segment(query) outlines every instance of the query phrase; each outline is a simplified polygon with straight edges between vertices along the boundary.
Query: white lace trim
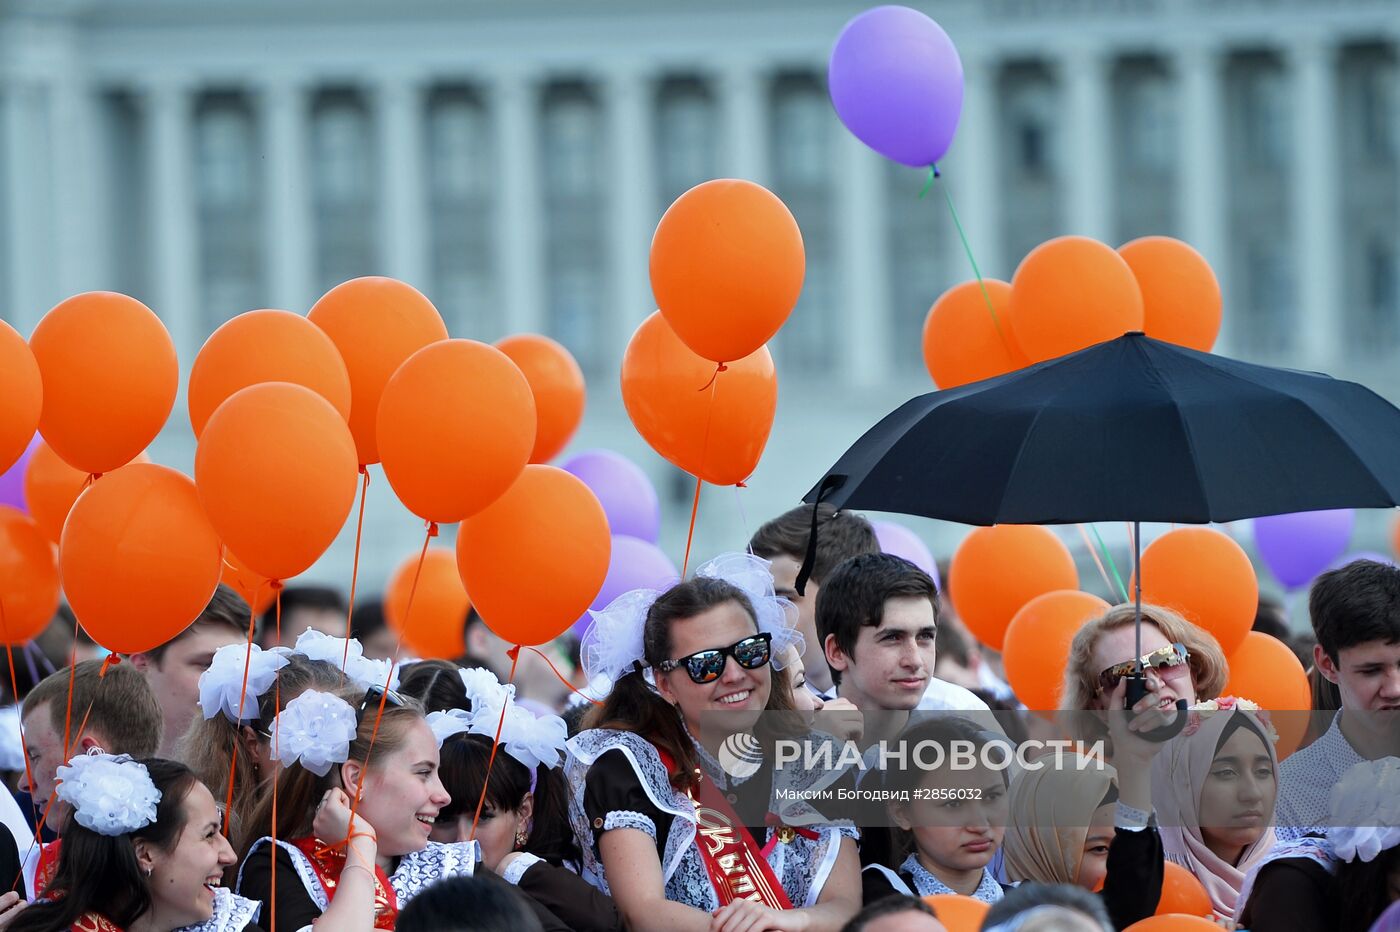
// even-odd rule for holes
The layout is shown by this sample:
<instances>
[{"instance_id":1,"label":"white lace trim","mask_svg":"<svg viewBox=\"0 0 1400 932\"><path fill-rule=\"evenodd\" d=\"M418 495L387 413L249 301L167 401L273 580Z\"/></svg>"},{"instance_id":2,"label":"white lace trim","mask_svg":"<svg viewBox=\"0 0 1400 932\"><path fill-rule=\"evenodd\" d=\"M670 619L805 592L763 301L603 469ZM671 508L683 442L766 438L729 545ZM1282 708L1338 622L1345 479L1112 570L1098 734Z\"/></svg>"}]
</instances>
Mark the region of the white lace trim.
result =
<instances>
[{"instance_id":1,"label":"white lace trim","mask_svg":"<svg viewBox=\"0 0 1400 932\"><path fill-rule=\"evenodd\" d=\"M528 852L520 852L511 862L501 874L503 880L513 885L518 885L524 874L535 865L544 862L542 858Z\"/></svg>"},{"instance_id":2,"label":"white lace trim","mask_svg":"<svg viewBox=\"0 0 1400 932\"><path fill-rule=\"evenodd\" d=\"M241 897L224 887L217 887L214 891L215 895L212 918L197 925L185 927L180 932L239 932L255 920L261 908L261 902Z\"/></svg>"},{"instance_id":3,"label":"white lace trim","mask_svg":"<svg viewBox=\"0 0 1400 932\"><path fill-rule=\"evenodd\" d=\"M445 843L428 842L426 847L401 857L399 864L389 880L396 893L400 907L435 882L454 876L471 876L480 857L478 841Z\"/></svg>"},{"instance_id":4,"label":"white lace trim","mask_svg":"<svg viewBox=\"0 0 1400 932\"><path fill-rule=\"evenodd\" d=\"M635 829L646 832L655 841L657 837L657 828L655 822L649 817L642 813L628 810L614 810L607 813L604 817L603 825L600 831L604 832L620 828Z\"/></svg>"}]
</instances>

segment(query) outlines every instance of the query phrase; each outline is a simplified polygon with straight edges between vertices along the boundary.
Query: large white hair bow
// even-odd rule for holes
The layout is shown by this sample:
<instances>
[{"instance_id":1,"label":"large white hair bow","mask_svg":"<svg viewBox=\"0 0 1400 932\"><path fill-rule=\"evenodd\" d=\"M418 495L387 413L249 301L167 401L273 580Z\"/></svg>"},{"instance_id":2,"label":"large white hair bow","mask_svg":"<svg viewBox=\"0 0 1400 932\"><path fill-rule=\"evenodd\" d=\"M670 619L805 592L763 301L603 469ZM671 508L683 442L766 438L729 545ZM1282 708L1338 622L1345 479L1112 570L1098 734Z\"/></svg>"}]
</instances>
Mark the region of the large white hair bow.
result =
<instances>
[{"instance_id":1,"label":"large white hair bow","mask_svg":"<svg viewBox=\"0 0 1400 932\"><path fill-rule=\"evenodd\" d=\"M199 702L205 719L211 719L221 712L235 724L258 717L258 703L261 696L271 687L277 676L277 672L288 663L286 649L278 648L264 651L258 645L230 644L216 650L210 665L199 678ZM246 668L246 689L243 682Z\"/></svg>"},{"instance_id":2,"label":"large white hair bow","mask_svg":"<svg viewBox=\"0 0 1400 932\"><path fill-rule=\"evenodd\" d=\"M503 751L533 772L539 765L552 769L561 764L567 740L567 725L556 715L537 716L516 702L513 687L507 686L501 691L474 704L467 720L467 731L494 739L500 726L499 745Z\"/></svg>"},{"instance_id":3,"label":"large white hair bow","mask_svg":"<svg viewBox=\"0 0 1400 932\"><path fill-rule=\"evenodd\" d=\"M365 688L384 688L387 680L389 689L398 690L398 666L393 667L393 677L390 682L390 662L386 660L376 660L364 657L362 644L356 639L335 637L313 628L308 628L299 635L293 650L313 660L325 661L344 671L348 679Z\"/></svg>"},{"instance_id":4,"label":"large white hair bow","mask_svg":"<svg viewBox=\"0 0 1400 932\"><path fill-rule=\"evenodd\" d=\"M356 710L338 696L309 688L287 704L274 720L271 732L271 746L277 759L285 766L297 763L318 776L324 776L334 764L348 761L350 744L355 738L358 726Z\"/></svg>"},{"instance_id":5,"label":"large white hair bow","mask_svg":"<svg viewBox=\"0 0 1400 932\"><path fill-rule=\"evenodd\" d=\"M146 767L127 756L116 756L98 753L74 757L68 764L59 766L55 772L60 782L56 790L57 797L72 805L77 822L95 832L108 836L128 834L153 823L157 815L156 808L161 799L161 793L155 786Z\"/></svg>"},{"instance_id":6,"label":"large white hair bow","mask_svg":"<svg viewBox=\"0 0 1400 932\"><path fill-rule=\"evenodd\" d=\"M1400 845L1400 757L1386 757L1377 760L1358 763L1346 771L1331 790L1327 837L1335 853L1341 860L1371 862L1382 851Z\"/></svg>"}]
</instances>

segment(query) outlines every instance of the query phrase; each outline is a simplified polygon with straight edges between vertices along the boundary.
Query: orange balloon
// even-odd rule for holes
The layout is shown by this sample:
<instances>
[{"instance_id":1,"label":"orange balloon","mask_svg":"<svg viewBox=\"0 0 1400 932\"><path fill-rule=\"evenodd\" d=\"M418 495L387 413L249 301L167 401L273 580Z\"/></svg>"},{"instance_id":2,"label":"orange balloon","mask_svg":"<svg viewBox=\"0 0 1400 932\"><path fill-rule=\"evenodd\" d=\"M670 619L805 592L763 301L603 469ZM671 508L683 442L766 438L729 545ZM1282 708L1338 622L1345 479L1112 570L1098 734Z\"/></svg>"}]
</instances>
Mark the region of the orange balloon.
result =
<instances>
[{"instance_id":1,"label":"orange balloon","mask_svg":"<svg viewBox=\"0 0 1400 932\"><path fill-rule=\"evenodd\" d=\"M391 629L400 634L410 649L420 657L454 660L465 654L464 628L471 603L461 581L454 552L445 548L430 548L424 556L421 571L417 570L419 561L416 553L400 564L391 578L385 593L384 606L386 620ZM414 582L416 571L418 576L415 591Z\"/></svg>"},{"instance_id":2,"label":"orange balloon","mask_svg":"<svg viewBox=\"0 0 1400 932\"><path fill-rule=\"evenodd\" d=\"M196 448L195 475L201 501L220 537L249 570L268 579L283 580L300 574L312 565L332 543L352 509L358 482L355 445L348 426L329 402L305 386L270 381L242 389L221 404L208 421Z\"/></svg>"},{"instance_id":3,"label":"orange balloon","mask_svg":"<svg viewBox=\"0 0 1400 932\"><path fill-rule=\"evenodd\" d=\"M1251 630L1237 647L1228 654L1229 676L1222 694L1251 700L1267 711L1277 713L1270 718L1280 738L1276 745L1277 756L1282 760L1298 748L1307 730L1309 714L1312 708L1312 694L1306 671L1292 650L1283 642L1267 634Z\"/></svg>"},{"instance_id":4,"label":"orange balloon","mask_svg":"<svg viewBox=\"0 0 1400 932\"><path fill-rule=\"evenodd\" d=\"M950 564L948 584L951 598L959 615L976 638L996 650L1002 650L1007 628L1018 611L1034 598L1052 591L1078 588L1078 576L1072 556L1064 544L1047 528L1029 525L998 525L974 529L957 548Z\"/></svg>"},{"instance_id":5,"label":"orange balloon","mask_svg":"<svg viewBox=\"0 0 1400 932\"><path fill-rule=\"evenodd\" d=\"M510 358L496 348L476 341L456 339L431 344L411 356L385 385L380 404L377 430L384 471L397 496L410 511L431 522L453 523L477 513L509 489L527 463L535 444L536 408L528 380Z\"/></svg>"},{"instance_id":6,"label":"orange balloon","mask_svg":"<svg viewBox=\"0 0 1400 932\"><path fill-rule=\"evenodd\" d=\"M1030 364L1013 338L1010 313L1011 286L1001 280L987 279L980 283L974 280L957 285L942 294L930 309L923 328L923 355L926 366L936 385L942 390L1010 372Z\"/></svg>"},{"instance_id":7,"label":"orange balloon","mask_svg":"<svg viewBox=\"0 0 1400 932\"><path fill-rule=\"evenodd\" d=\"M1215 529L1200 527L1186 527L1173 530L1154 540L1142 553L1142 600L1173 609L1214 636L1227 655L1241 643L1252 627L1258 604L1258 585L1252 564L1243 549L1227 535Z\"/></svg>"},{"instance_id":8,"label":"orange balloon","mask_svg":"<svg viewBox=\"0 0 1400 932\"><path fill-rule=\"evenodd\" d=\"M805 254L801 233L793 216L780 199L761 186L745 180L721 179L704 182L681 195L665 212L655 232L650 253L650 279L658 306L675 333L694 353L718 363L740 360L759 350L778 332L798 301L805 274Z\"/></svg>"},{"instance_id":9,"label":"orange balloon","mask_svg":"<svg viewBox=\"0 0 1400 932\"><path fill-rule=\"evenodd\" d=\"M1042 243L1024 258L1013 276L1011 301L1012 333L1025 356L1033 362L1056 358L1144 327L1143 297L1132 271L1124 259L1107 245L1086 237L1064 236Z\"/></svg>"},{"instance_id":10,"label":"orange balloon","mask_svg":"<svg viewBox=\"0 0 1400 932\"><path fill-rule=\"evenodd\" d=\"M990 908L989 904L967 896L952 894L936 894L923 897L924 901L934 909L938 920L949 932L978 932Z\"/></svg>"},{"instance_id":11,"label":"orange balloon","mask_svg":"<svg viewBox=\"0 0 1400 932\"><path fill-rule=\"evenodd\" d=\"M531 463L547 462L563 450L578 428L584 413L586 390L584 376L575 359L564 346L547 337L536 334L522 334L505 338L493 344L516 364L527 379L534 398L537 419L535 443L530 458Z\"/></svg>"},{"instance_id":12,"label":"orange balloon","mask_svg":"<svg viewBox=\"0 0 1400 932\"><path fill-rule=\"evenodd\" d=\"M591 490L579 478L552 466L531 464L503 496L461 524L456 544L457 565L465 588L489 629L511 644L536 645L552 640L582 617L602 588L610 560L611 540L606 514Z\"/></svg>"},{"instance_id":13,"label":"orange balloon","mask_svg":"<svg viewBox=\"0 0 1400 932\"><path fill-rule=\"evenodd\" d=\"M39 426L43 403L43 384L38 364L29 345L13 327L0 319L0 475L17 462L27 448Z\"/></svg>"},{"instance_id":14,"label":"orange balloon","mask_svg":"<svg viewBox=\"0 0 1400 932\"><path fill-rule=\"evenodd\" d=\"M1219 334L1222 317L1222 296L1218 281L1209 264L1201 254L1185 242L1164 236L1149 236L1134 240L1120 247L1117 252L1129 265L1138 283L1142 295L1144 312L1144 330L1147 336L1206 352L1211 350Z\"/></svg>"},{"instance_id":15,"label":"orange balloon","mask_svg":"<svg viewBox=\"0 0 1400 932\"><path fill-rule=\"evenodd\" d=\"M43 408L39 428L44 439L63 460L85 473L107 473L130 462L153 441L170 416L180 379L175 348L161 320L142 303L125 295L108 292L89 292L66 299L47 313L36 328L29 342L43 377Z\"/></svg>"},{"instance_id":16,"label":"orange balloon","mask_svg":"<svg viewBox=\"0 0 1400 932\"><path fill-rule=\"evenodd\" d=\"M1168 860L1164 862L1164 873L1162 889L1155 915L1176 914L1205 917L1213 913L1213 905L1207 892L1199 880L1187 868Z\"/></svg>"},{"instance_id":17,"label":"orange balloon","mask_svg":"<svg viewBox=\"0 0 1400 932\"><path fill-rule=\"evenodd\" d=\"M260 616L273 606L276 598L276 592L270 584L270 580L250 570L232 551L224 548L221 582L233 589L248 603L254 615Z\"/></svg>"},{"instance_id":18,"label":"orange balloon","mask_svg":"<svg viewBox=\"0 0 1400 932\"><path fill-rule=\"evenodd\" d=\"M189 376L188 403L191 426L197 439L214 410L234 392L257 383L279 381L304 385L327 399L347 421L351 411L351 390L349 376L341 356L327 334L305 318L287 310L254 310L234 317L215 330L198 353Z\"/></svg>"},{"instance_id":19,"label":"orange balloon","mask_svg":"<svg viewBox=\"0 0 1400 932\"><path fill-rule=\"evenodd\" d=\"M80 495L65 526L59 553L64 592L83 629L100 645L119 654L147 651L174 638L203 612L219 583L221 571L221 544L202 507L193 481L171 468L152 464L134 464L103 477Z\"/></svg>"},{"instance_id":20,"label":"orange balloon","mask_svg":"<svg viewBox=\"0 0 1400 932\"><path fill-rule=\"evenodd\" d=\"M766 346L746 357L727 364L726 372L716 373L714 366L685 347L660 313L653 313L634 333L624 355L621 374L623 400L632 423L657 453L678 467L714 485L735 485L748 479L759 462L772 427L777 401L777 380L771 356Z\"/></svg>"},{"instance_id":21,"label":"orange balloon","mask_svg":"<svg viewBox=\"0 0 1400 932\"><path fill-rule=\"evenodd\" d=\"M446 326L434 305L412 286L388 277L362 277L339 284L315 303L307 318L329 336L343 359L349 377L352 401L349 421L361 465L380 462L376 436L378 408L385 385L405 360L428 344L449 338Z\"/></svg>"},{"instance_id":22,"label":"orange balloon","mask_svg":"<svg viewBox=\"0 0 1400 932\"><path fill-rule=\"evenodd\" d=\"M1007 627L1003 644L1003 662L1008 682L1018 699L1031 710L1053 714L1059 707L1059 695L1073 637L1084 623L1107 612L1110 608L1108 603L1094 595L1076 590L1056 590L1033 598L1018 610Z\"/></svg>"},{"instance_id":23,"label":"orange balloon","mask_svg":"<svg viewBox=\"0 0 1400 932\"><path fill-rule=\"evenodd\" d=\"M1213 921L1199 916L1173 913L1156 915L1132 924L1126 928L1123 932L1213 932L1219 932L1221 927Z\"/></svg>"},{"instance_id":24,"label":"orange balloon","mask_svg":"<svg viewBox=\"0 0 1400 932\"><path fill-rule=\"evenodd\" d=\"M30 640L44 629L57 611L59 599L59 574L55 550L32 519L16 509L0 505L0 644L20 645Z\"/></svg>"},{"instance_id":25,"label":"orange balloon","mask_svg":"<svg viewBox=\"0 0 1400 932\"><path fill-rule=\"evenodd\" d=\"M60 458L49 445L41 440L27 464L24 479L25 500L30 513L43 533L56 545L60 540L63 526L78 496L89 483L89 475L71 466ZM143 451L132 461L136 463L150 463L149 457Z\"/></svg>"}]
</instances>

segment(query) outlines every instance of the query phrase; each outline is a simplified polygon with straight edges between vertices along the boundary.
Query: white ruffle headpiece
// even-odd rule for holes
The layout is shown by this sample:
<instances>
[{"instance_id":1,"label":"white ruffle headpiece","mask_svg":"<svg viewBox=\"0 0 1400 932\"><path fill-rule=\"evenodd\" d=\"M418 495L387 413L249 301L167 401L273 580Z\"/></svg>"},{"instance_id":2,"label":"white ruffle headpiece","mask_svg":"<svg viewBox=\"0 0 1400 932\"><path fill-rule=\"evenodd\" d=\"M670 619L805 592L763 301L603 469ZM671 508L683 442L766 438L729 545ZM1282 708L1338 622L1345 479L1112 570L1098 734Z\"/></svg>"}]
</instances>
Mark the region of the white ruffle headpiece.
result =
<instances>
[{"instance_id":1,"label":"white ruffle headpiece","mask_svg":"<svg viewBox=\"0 0 1400 932\"><path fill-rule=\"evenodd\" d=\"M289 663L286 649L276 648L265 651L255 644L230 644L216 650L209 668L199 677L199 702L205 719L212 719L221 712L232 722L249 721L258 718L258 702L275 681L278 671ZM246 668L246 690L244 685Z\"/></svg>"},{"instance_id":2,"label":"white ruffle headpiece","mask_svg":"<svg viewBox=\"0 0 1400 932\"><path fill-rule=\"evenodd\" d=\"M358 725L356 710L341 698L329 693L308 689L286 705L273 721L271 733L271 746L279 761L285 766L297 763L318 776L324 776L334 764L348 761L350 744L356 736Z\"/></svg>"},{"instance_id":3,"label":"white ruffle headpiece","mask_svg":"<svg viewBox=\"0 0 1400 932\"><path fill-rule=\"evenodd\" d=\"M154 823L161 794L155 786L146 767L128 757L96 753L75 757L66 764L57 768L56 775L60 781L56 791L57 796L73 807L74 816L79 824L99 834L113 836L128 834Z\"/></svg>"},{"instance_id":4,"label":"white ruffle headpiece","mask_svg":"<svg viewBox=\"0 0 1400 932\"><path fill-rule=\"evenodd\" d=\"M1330 794L1330 816L1326 835L1335 853L1341 860L1371 862L1381 851L1400 845L1400 757L1386 757L1376 760L1359 763L1347 770L1333 787Z\"/></svg>"},{"instance_id":5,"label":"white ruffle headpiece","mask_svg":"<svg viewBox=\"0 0 1400 932\"><path fill-rule=\"evenodd\" d=\"M645 665L644 632L647 615L652 605L662 593L655 590L640 589L624 593L602 610L590 612L593 620L583 635L580 649L582 664L589 680L603 675L613 682ZM699 568L695 576L724 580L746 594L755 614L759 632L772 635L771 662L775 669L783 669L786 649L793 646L800 655L805 649L804 639L796 626L796 608L789 600L775 596L770 562L748 553L732 552L719 555Z\"/></svg>"},{"instance_id":6,"label":"white ruffle headpiece","mask_svg":"<svg viewBox=\"0 0 1400 932\"><path fill-rule=\"evenodd\" d=\"M499 745L501 749L532 772L539 766L553 769L561 764L567 740L567 725L556 715L538 716L516 702L514 686L498 684L492 676L490 684L483 678L477 678L475 683L479 688L474 691L469 687L472 710L453 709L430 713L426 719L438 740L439 748L450 737L462 733L481 735L494 740L500 727ZM473 670L463 674L485 672Z\"/></svg>"},{"instance_id":7,"label":"white ruffle headpiece","mask_svg":"<svg viewBox=\"0 0 1400 932\"><path fill-rule=\"evenodd\" d=\"M339 669L343 669L348 679L367 689L373 687L383 689L390 676L390 661L364 658L362 644L355 638L346 639L332 636L313 628L308 628L298 637L293 651L311 659L325 661ZM399 686L399 667L394 666L388 687L396 691Z\"/></svg>"}]
</instances>

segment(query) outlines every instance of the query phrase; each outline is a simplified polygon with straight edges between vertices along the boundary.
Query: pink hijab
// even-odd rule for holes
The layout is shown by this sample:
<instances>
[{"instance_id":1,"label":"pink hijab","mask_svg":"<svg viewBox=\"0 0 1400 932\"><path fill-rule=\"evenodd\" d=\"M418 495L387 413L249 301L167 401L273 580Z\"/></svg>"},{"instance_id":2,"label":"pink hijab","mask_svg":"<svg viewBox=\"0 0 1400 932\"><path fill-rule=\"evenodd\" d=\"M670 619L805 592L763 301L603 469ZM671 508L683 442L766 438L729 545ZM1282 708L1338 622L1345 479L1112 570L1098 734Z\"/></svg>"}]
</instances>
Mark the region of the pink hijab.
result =
<instances>
[{"instance_id":1,"label":"pink hijab","mask_svg":"<svg viewBox=\"0 0 1400 932\"><path fill-rule=\"evenodd\" d=\"M1202 883L1218 915L1234 920L1239 902L1239 893L1246 874L1272 850L1277 838L1272 824L1268 825L1258 840L1244 850L1237 865L1228 863L1212 852L1203 839L1199 825L1199 801L1222 735L1235 714L1245 714L1256 729L1266 736L1264 741L1277 775L1278 762L1273 731L1266 714L1237 708L1235 697L1223 697L1209 705L1219 705L1219 711L1190 712L1192 722L1155 757L1152 770L1152 798L1158 815L1165 858L1187 868Z\"/></svg>"}]
</instances>

